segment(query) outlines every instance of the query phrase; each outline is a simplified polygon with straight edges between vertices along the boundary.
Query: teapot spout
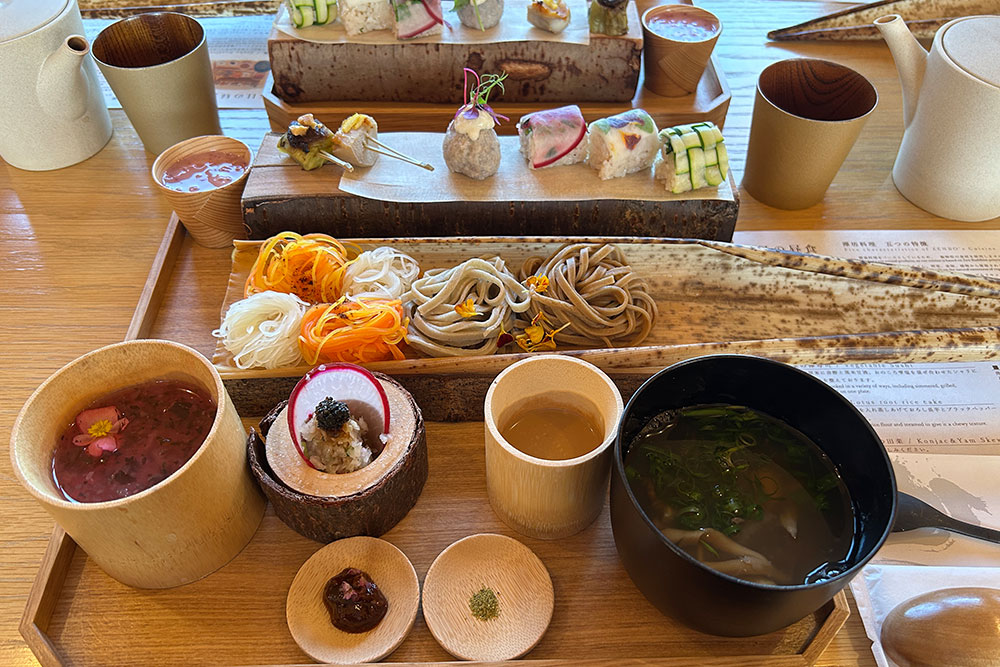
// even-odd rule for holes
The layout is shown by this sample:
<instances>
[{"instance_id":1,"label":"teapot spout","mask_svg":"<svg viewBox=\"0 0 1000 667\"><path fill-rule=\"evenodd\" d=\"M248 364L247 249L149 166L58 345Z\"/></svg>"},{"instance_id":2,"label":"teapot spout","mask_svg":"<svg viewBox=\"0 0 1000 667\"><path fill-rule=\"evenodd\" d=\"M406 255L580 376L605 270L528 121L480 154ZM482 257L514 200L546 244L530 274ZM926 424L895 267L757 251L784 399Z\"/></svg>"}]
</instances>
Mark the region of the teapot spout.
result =
<instances>
[{"instance_id":1,"label":"teapot spout","mask_svg":"<svg viewBox=\"0 0 1000 667\"><path fill-rule=\"evenodd\" d=\"M891 52L897 69L901 85L904 116L904 128L909 126L915 112L926 66L928 53L911 33L901 16L893 14L875 19L874 24L881 33Z\"/></svg>"},{"instance_id":2,"label":"teapot spout","mask_svg":"<svg viewBox=\"0 0 1000 667\"><path fill-rule=\"evenodd\" d=\"M83 35L71 35L64 40L61 45L46 58L39 75L37 87L38 99L45 112L56 118L71 120L78 119L86 113L91 84L83 69L90 47L88 40Z\"/></svg>"}]
</instances>

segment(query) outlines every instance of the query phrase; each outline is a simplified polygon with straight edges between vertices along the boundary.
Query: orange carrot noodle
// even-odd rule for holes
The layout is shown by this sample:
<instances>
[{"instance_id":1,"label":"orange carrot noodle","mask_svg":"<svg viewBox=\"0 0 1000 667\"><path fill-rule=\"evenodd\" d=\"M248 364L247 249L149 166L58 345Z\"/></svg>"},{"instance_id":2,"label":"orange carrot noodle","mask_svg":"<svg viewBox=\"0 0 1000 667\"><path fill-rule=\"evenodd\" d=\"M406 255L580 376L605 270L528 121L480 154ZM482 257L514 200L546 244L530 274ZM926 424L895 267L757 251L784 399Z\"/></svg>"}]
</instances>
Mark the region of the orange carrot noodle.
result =
<instances>
[{"instance_id":1,"label":"orange carrot noodle","mask_svg":"<svg viewBox=\"0 0 1000 667\"><path fill-rule=\"evenodd\" d=\"M340 298L345 268L357 257L359 250L353 246L349 247L335 239L323 234L308 234L303 236L293 232L283 232L270 238L262 245L245 284L245 296L267 290L295 294L310 303L333 302Z\"/></svg>"},{"instance_id":2,"label":"orange carrot noodle","mask_svg":"<svg viewBox=\"0 0 1000 667\"><path fill-rule=\"evenodd\" d=\"M402 302L398 299L360 298L343 297L334 303L319 304L310 308L303 317L299 345L301 351L307 362L312 365L337 361L361 363L393 359L400 360L405 357L398 345L404 340L408 319L403 317Z\"/></svg>"}]
</instances>

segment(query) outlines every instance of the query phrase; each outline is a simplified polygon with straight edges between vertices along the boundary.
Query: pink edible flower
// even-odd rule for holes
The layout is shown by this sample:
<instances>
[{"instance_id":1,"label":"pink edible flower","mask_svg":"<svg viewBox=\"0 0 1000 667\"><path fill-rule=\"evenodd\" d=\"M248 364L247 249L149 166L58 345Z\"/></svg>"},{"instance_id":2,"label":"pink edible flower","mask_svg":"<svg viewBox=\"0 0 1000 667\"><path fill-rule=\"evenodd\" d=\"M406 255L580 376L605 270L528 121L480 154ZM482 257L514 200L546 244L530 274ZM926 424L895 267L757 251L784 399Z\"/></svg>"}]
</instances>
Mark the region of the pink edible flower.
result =
<instances>
[{"instance_id":1,"label":"pink edible flower","mask_svg":"<svg viewBox=\"0 0 1000 667\"><path fill-rule=\"evenodd\" d=\"M85 410L78 415L75 421L80 433L73 438L73 444L80 447L85 447L88 454L96 458L100 457L105 452L115 452L118 448L117 435L127 426L128 420L119 414L115 406L104 407Z\"/></svg>"}]
</instances>

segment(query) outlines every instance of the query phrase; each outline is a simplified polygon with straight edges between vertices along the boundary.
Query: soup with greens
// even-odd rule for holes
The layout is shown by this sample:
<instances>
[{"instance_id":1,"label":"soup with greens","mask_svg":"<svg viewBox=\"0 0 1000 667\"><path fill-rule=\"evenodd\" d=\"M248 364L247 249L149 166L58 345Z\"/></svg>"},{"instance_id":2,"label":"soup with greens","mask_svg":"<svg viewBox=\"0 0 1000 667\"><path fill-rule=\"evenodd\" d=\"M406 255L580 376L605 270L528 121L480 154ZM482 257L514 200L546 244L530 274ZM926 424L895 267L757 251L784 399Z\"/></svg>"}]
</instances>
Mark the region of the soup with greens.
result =
<instances>
[{"instance_id":1,"label":"soup with greens","mask_svg":"<svg viewBox=\"0 0 1000 667\"><path fill-rule=\"evenodd\" d=\"M817 582L837 576L845 569L854 534L854 516L850 496L834 465L822 450L801 432L765 414L740 405L699 405L658 414L644 426L630 444L625 456L626 476L640 506L666 538L709 567L742 579L768 584L791 585Z\"/></svg>"}]
</instances>

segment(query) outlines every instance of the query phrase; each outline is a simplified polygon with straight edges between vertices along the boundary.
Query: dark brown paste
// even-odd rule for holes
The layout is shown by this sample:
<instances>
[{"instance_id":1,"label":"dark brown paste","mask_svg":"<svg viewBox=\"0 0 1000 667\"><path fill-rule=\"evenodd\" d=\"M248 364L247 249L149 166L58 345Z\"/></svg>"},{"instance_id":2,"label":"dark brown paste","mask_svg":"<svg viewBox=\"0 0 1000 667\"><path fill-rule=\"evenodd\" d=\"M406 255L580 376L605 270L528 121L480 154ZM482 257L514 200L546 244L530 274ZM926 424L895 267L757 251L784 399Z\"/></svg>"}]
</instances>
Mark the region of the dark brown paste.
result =
<instances>
[{"instance_id":1,"label":"dark brown paste","mask_svg":"<svg viewBox=\"0 0 1000 667\"><path fill-rule=\"evenodd\" d=\"M376 627L386 615L388 608L388 601L382 592L366 573L356 568L346 568L328 581L324 589L323 600L330 614L332 624L340 630L351 633L359 633L366 632Z\"/></svg>"}]
</instances>

